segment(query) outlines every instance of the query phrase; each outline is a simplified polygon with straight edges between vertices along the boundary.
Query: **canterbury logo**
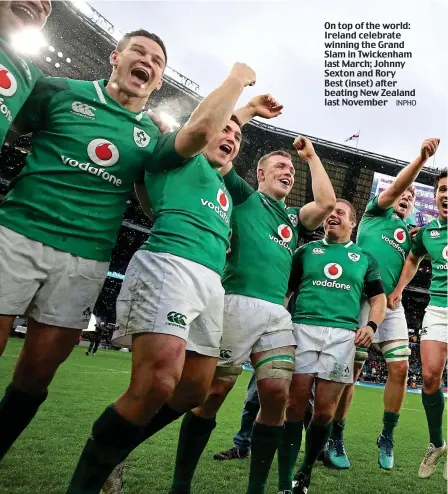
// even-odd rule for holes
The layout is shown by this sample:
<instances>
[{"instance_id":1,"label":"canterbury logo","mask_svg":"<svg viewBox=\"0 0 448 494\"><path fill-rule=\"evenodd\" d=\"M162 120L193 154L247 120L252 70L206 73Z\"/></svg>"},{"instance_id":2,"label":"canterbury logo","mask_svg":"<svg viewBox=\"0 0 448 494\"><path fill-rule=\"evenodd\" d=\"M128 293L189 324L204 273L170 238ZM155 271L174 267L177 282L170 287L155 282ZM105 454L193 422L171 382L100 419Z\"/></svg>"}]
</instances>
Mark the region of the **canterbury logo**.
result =
<instances>
[{"instance_id":1,"label":"canterbury logo","mask_svg":"<svg viewBox=\"0 0 448 494\"><path fill-rule=\"evenodd\" d=\"M72 103L72 113L74 113L80 115L87 117L85 118L94 119L95 117L95 113L93 113L97 110L92 106L87 105L82 103L78 101L76 101Z\"/></svg>"},{"instance_id":2,"label":"canterbury logo","mask_svg":"<svg viewBox=\"0 0 448 494\"><path fill-rule=\"evenodd\" d=\"M172 311L167 314L167 320L176 325L183 326L181 327L186 327L186 316L180 313L174 312Z\"/></svg>"}]
</instances>

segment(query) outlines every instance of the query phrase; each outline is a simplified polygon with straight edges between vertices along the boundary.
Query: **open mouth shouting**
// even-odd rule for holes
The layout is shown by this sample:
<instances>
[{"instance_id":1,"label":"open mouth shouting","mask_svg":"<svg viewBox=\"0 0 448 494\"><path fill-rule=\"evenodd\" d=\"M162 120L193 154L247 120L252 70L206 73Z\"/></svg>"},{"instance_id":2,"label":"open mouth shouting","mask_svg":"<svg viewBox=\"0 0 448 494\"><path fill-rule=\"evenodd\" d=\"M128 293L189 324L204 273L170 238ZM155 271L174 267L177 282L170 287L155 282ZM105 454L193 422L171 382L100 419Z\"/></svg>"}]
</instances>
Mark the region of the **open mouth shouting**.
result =
<instances>
[{"instance_id":1,"label":"open mouth shouting","mask_svg":"<svg viewBox=\"0 0 448 494\"><path fill-rule=\"evenodd\" d=\"M399 208L403 209L407 212L408 204L407 202L402 200L403 201L400 201L398 205L399 205Z\"/></svg>"},{"instance_id":2,"label":"open mouth shouting","mask_svg":"<svg viewBox=\"0 0 448 494\"><path fill-rule=\"evenodd\" d=\"M281 178L283 179L279 179L279 181L283 186L287 188L291 186L292 181L290 179L286 178Z\"/></svg>"},{"instance_id":3,"label":"open mouth shouting","mask_svg":"<svg viewBox=\"0 0 448 494\"><path fill-rule=\"evenodd\" d=\"M32 26L36 24L39 20L40 16L38 12L37 12L32 4L27 2L17 2L13 1L11 4L11 10L15 16L19 19L24 26Z\"/></svg>"},{"instance_id":4,"label":"open mouth shouting","mask_svg":"<svg viewBox=\"0 0 448 494\"><path fill-rule=\"evenodd\" d=\"M326 220L326 228L330 230L335 228L339 226L341 222L340 221L340 220L333 218Z\"/></svg>"},{"instance_id":5,"label":"open mouth shouting","mask_svg":"<svg viewBox=\"0 0 448 494\"><path fill-rule=\"evenodd\" d=\"M444 199L442 202L442 209L444 214L446 215L447 213L448 204L448 200Z\"/></svg>"},{"instance_id":6,"label":"open mouth shouting","mask_svg":"<svg viewBox=\"0 0 448 494\"><path fill-rule=\"evenodd\" d=\"M143 87L149 82L150 78L149 72L144 68L142 67L137 67L131 70L131 78L133 83L138 86Z\"/></svg>"},{"instance_id":7,"label":"open mouth shouting","mask_svg":"<svg viewBox=\"0 0 448 494\"><path fill-rule=\"evenodd\" d=\"M219 149L223 155L228 156L230 156L233 151L233 149L231 145L227 143L220 145Z\"/></svg>"}]
</instances>

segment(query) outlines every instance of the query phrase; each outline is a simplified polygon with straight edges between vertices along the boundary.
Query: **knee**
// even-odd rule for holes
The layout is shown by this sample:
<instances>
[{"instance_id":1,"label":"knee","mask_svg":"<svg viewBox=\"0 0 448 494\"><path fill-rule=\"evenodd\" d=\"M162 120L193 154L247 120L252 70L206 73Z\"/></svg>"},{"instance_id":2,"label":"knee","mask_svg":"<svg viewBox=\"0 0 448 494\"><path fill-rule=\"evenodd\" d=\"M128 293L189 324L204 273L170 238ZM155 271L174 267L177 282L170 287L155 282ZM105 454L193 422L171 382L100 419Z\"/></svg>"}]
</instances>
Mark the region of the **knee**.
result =
<instances>
[{"instance_id":1,"label":"knee","mask_svg":"<svg viewBox=\"0 0 448 494\"><path fill-rule=\"evenodd\" d=\"M434 372L430 369L423 369L423 382L425 391L429 394L435 393L441 386L441 376Z\"/></svg>"},{"instance_id":2,"label":"knee","mask_svg":"<svg viewBox=\"0 0 448 494\"><path fill-rule=\"evenodd\" d=\"M148 390L152 396L157 396L160 402L166 403L173 395L177 384L179 380L179 376L172 372L167 371L166 369L163 369L154 373L153 384L150 390Z\"/></svg>"},{"instance_id":3,"label":"knee","mask_svg":"<svg viewBox=\"0 0 448 494\"><path fill-rule=\"evenodd\" d=\"M288 397L289 393L288 387L282 383L278 385L276 383L277 380L272 380L265 390L261 390L260 396L262 401L269 404L271 408L280 408L284 409L288 401Z\"/></svg>"},{"instance_id":4,"label":"knee","mask_svg":"<svg viewBox=\"0 0 448 494\"><path fill-rule=\"evenodd\" d=\"M300 396L296 393L290 393L287 399L287 415L288 419L303 420L305 414L308 407L308 402L309 400L305 398Z\"/></svg>"},{"instance_id":5,"label":"knee","mask_svg":"<svg viewBox=\"0 0 448 494\"><path fill-rule=\"evenodd\" d=\"M408 359L396 362L389 365L388 373L389 371L389 376L392 380L401 382L405 382L407 377L408 371Z\"/></svg>"},{"instance_id":6,"label":"knee","mask_svg":"<svg viewBox=\"0 0 448 494\"><path fill-rule=\"evenodd\" d=\"M206 401L209 403L216 403L221 405L233 387L235 383L216 379L213 383L211 387L206 394Z\"/></svg>"}]
</instances>

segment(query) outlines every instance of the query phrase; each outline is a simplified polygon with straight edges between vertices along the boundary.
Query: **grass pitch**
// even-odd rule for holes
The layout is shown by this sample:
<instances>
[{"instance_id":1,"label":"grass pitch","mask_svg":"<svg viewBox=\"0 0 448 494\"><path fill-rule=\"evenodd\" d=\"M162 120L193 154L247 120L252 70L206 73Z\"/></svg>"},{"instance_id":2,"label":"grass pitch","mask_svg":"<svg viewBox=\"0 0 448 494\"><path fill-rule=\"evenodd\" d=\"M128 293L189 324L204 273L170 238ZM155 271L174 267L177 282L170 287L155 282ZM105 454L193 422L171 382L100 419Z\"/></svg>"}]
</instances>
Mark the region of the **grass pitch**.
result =
<instances>
[{"instance_id":1,"label":"grass pitch","mask_svg":"<svg viewBox=\"0 0 448 494\"><path fill-rule=\"evenodd\" d=\"M0 464L0 494L64 494L79 455L90 432L93 421L127 386L130 375L130 354L126 353L100 350L94 357L85 355L86 347L77 347L67 362L62 366L50 388L49 397L34 420ZM440 494L447 491L442 475L443 462L430 480L418 480L417 470L428 443L428 434L420 395L407 394L395 437L396 466L392 472L380 471L377 462L376 438L380 429L383 409L381 390L357 387L354 402L348 418L345 435L347 452L353 467L348 471L330 471L318 464L314 470L310 494L344 493L359 494L401 494L407 492L414 494ZM216 428L197 468L192 490L192 494L245 494L249 469L249 460L219 462L212 459L213 453L231 447L233 437L239 427L241 410L250 373L244 372L219 414ZM180 421L165 429L137 449L129 458L125 489L126 494L155 494L168 492L174 465ZM10 339L4 355L0 360L0 394L10 381L13 368L21 347L21 340ZM275 459L265 494L277 494L277 464Z\"/></svg>"}]
</instances>

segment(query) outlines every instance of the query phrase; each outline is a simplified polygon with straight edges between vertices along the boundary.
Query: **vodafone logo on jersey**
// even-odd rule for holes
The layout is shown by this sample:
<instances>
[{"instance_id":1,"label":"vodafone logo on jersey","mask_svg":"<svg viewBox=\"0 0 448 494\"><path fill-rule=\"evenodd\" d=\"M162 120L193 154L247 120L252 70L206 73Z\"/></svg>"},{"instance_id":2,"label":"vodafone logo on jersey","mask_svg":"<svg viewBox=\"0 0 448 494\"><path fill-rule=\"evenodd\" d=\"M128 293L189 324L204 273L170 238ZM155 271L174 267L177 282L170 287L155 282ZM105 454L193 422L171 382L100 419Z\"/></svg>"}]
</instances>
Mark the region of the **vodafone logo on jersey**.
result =
<instances>
[{"instance_id":1,"label":"vodafone logo on jersey","mask_svg":"<svg viewBox=\"0 0 448 494\"><path fill-rule=\"evenodd\" d=\"M448 246L445 246L442 251L442 256L445 261L448 261Z\"/></svg>"},{"instance_id":2,"label":"vodafone logo on jersey","mask_svg":"<svg viewBox=\"0 0 448 494\"><path fill-rule=\"evenodd\" d=\"M291 229L288 225L284 224L280 224L278 228L277 232L279 236L280 236L282 240L289 243L292 239L293 237L293 233Z\"/></svg>"},{"instance_id":3,"label":"vodafone logo on jersey","mask_svg":"<svg viewBox=\"0 0 448 494\"><path fill-rule=\"evenodd\" d=\"M394 239L400 244L404 243L406 240L406 233L404 229L402 228L397 228L394 232Z\"/></svg>"},{"instance_id":4,"label":"vodafone logo on jersey","mask_svg":"<svg viewBox=\"0 0 448 494\"><path fill-rule=\"evenodd\" d=\"M116 164L119 158L119 153L117 147L111 142L105 139L94 139L88 144L87 148L87 152L89 157L91 161L98 165L102 167L108 167L112 166Z\"/></svg>"},{"instance_id":5,"label":"vodafone logo on jersey","mask_svg":"<svg viewBox=\"0 0 448 494\"><path fill-rule=\"evenodd\" d=\"M17 89L17 81L13 74L7 69L4 65L0 64L0 95L7 97L11 97L16 93Z\"/></svg>"},{"instance_id":6,"label":"vodafone logo on jersey","mask_svg":"<svg viewBox=\"0 0 448 494\"><path fill-rule=\"evenodd\" d=\"M218 189L217 196L217 201L223 211L227 212L229 208L230 204L228 197L222 189Z\"/></svg>"},{"instance_id":7,"label":"vodafone logo on jersey","mask_svg":"<svg viewBox=\"0 0 448 494\"><path fill-rule=\"evenodd\" d=\"M328 263L324 268L324 273L326 277L332 280L335 280L341 277L343 273L343 269L341 265L336 263Z\"/></svg>"}]
</instances>

